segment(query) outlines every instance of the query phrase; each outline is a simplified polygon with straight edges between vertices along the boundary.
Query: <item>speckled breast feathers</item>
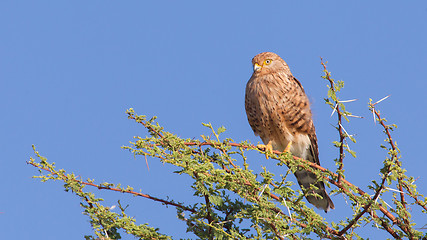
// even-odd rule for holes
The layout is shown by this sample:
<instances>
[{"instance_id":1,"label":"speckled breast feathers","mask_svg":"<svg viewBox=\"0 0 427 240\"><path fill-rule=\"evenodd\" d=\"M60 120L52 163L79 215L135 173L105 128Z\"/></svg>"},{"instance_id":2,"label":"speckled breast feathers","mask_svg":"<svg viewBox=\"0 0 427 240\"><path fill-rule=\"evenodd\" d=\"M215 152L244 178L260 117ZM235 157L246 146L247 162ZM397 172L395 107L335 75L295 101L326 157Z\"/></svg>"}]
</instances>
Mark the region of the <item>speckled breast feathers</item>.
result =
<instances>
[{"instance_id":1,"label":"speckled breast feathers","mask_svg":"<svg viewBox=\"0 0 427 240\"><path fill-rule=\"evenodd\" d=\"M271 143L273 150L284 151L290 141L292 143L289 150L293 155L315 163L319 165L317 140L311 112L309 101L301 84L292 74L286 62L275 53L266 52L259 54L253 58L252 62L254 71L246 86L245 105L248 121L255 134L259 136L265 144ZM314 191L323 197L323 199L310 196L307 197L308 201L317 207L327 211L334 208L333 204L329 197L325 191L323 182L317 182L317 176L310 172L305 170L298 170L295 174L300 185L306 189L310 188L310 184L315 184L318 190Z\"/></svg>"}]
</instances>

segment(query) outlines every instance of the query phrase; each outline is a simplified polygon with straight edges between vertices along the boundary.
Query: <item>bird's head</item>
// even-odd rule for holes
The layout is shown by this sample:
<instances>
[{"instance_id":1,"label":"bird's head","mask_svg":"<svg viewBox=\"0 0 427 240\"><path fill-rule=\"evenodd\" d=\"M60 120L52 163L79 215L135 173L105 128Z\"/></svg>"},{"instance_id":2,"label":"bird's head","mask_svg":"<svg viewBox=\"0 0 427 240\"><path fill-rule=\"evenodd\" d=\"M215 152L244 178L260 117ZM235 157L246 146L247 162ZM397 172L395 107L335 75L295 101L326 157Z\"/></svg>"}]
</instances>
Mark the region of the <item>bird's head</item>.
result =
<instances>
[{"instance_id":1,"label":"bird's head","mask_svg":"<svg viewBox=\"0 0 427 240\"><path fill-rule=\"evenodd\" d=\"M290 72L288 65L286 63L281 57L274 53L270 52L264 52L255 56L252 60L254 74L261 75L269 74L274 73L280 71Z\"/></svg>"}]
</instances>

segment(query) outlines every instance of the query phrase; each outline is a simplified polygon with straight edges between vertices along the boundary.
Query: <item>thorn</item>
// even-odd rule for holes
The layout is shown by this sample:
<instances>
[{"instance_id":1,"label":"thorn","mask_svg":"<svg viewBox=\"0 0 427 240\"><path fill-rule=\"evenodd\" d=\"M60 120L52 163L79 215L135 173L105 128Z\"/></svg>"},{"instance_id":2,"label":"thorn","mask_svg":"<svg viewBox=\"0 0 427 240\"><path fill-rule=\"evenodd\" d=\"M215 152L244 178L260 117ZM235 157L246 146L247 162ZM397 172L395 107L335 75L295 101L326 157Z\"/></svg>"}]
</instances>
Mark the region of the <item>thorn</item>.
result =
<instances>
[{"instance_id":1,"label":"thorn","mask_svg":"<svg viewBox=\"0 0 427 240\"><path fill-rule=\"evenodd\" d=\"M345 201L348 206L348 200L347 202L346 195L344 193L340 193L342 194Z\"/></svg>"},{"instance_id":2,"label":"thorn","mask_svg":"<svg viewBox=\"0 0 427 240\"><path fill-rule=\"evenodd\" d=\"M144 154L145 159L147 168L149 172L149 167L148 163L147 156L148 155Z\"/></svg>"},{"instance_id":3,"label":"thorn","mask_svg":"<svg viewBox=\"0 0 427 240\"><path fill-rule=\"evenodd\" d=\"M338 105L338 103L335 105L330 117L332 117L336 110Z\"/></svg>"},{"instance_id":4,"label":"thorn","mask_svg":"<svg viewBox=\"0 0 427 240\"><path fill-rule=\"evenodd\" d=\"M346 115L349 117L361 118L365 118L364 117L355 115Z\"/></svg>"},{"instance_id":5,"label":"thorn","mask_svg":"<svg viewBox=\"0 0 427 240\"><path fill-rule=\"evenodd\" d=\"M348 151L352 151L351 150L348 143L347 142L348 141L344 141L346 142L346 148L347 146Z\"/></svg>"},{"instance_id":6,"label":"thorn","mask_svg":"<svg viewBox=\"0 0 427 240\"><path fill-rule=\"evenodd\" d=\"M411 184L412 184L420 178L418 177L412 181Z\"/></svg>"},{"instance_id":7,"label":"thorn","mask_svg":"<svg viewBox=\"0 0 427 240\"><path fill-rule=\"evenodd\" d=\"M380 198L388 207L392 209L392 206L391 206L384 200Z\"/></svg>"},{"instance_id":8,"label":"thorn","mask_svg":"<svg viewBox=\"0 0 427 240\"><path fill-rule=\"evenodd\" d=\"M379 198L383 189L381 188L379 193L378 195L374 200L376 204L378 199Z\"/></svg>"},{"instance_id":9,"label":"thorn","mask_svg":"<svg viewBox=\"0 0 427 240\"><path fill-rule=\"evenodd\" d=\"M384 188L391 191L399 192L400 193L405 193L399 190L387 187Z\"/></svg>"},{"instance_id":10,"label":"thorn","mask_svg":"<svg viewBox=\"0 0 427 240\"><path fill-rule=\"evenodd\" d=\"M392 95L389 95L385 97L374 103L373 106L381 102L391 96Z\"/></svg>"},{"instance_id":11,"label":"thorn","mask_svg":"<svg viewBox=\"0 0 427 240\"><path fill-rule=\"evenodd\" d=\"M265 184L262 189L258 196L258 197L262 197L261 196L266 188L267 186L267 184Z\"/></svg>"},{"instance_id":12,"label":"thorn","mask_svg":"<svg viewBox=\"0 0 427 240\"><path fill-rule=\"evenodd\" d=\"M353 135L349 135L345 129L341 124L340 122L339 124L340 126L344 131L347 136L351 136Z\"/></svg>"},{"instance_id":13,"label":"thorn","mask_svg":"<svg viewBox=\"0 0 427 240\"><path fill-rule=\"evenodd\" d=\"M345 100L339 101L340 103L344 103L356 101L359 99L352 99L350 100Z\"/></svg>"},{"instance_id":14,"label":"thorn","mask_svg":"<svg viewBox=\"0 0 427 240\"><path fill-rule=\"evenodd\" d=\"M338 107L338 103L343 103L352 102L357 100L359 99L353 99L349 100L346 100L338 101L335 105L331 114L331 118L335 112L336 112ZM349 114L348 116L350 116ZM352 114L351 116L353 116ZM361 116L360 118L362 118Z\"/></svg>"},{"instance_id":15,"label":"thorn","mask_svg":"<svg viewBox=\"0 0 427 240\"><path fill-rule=\"evenodd\" d=\"M376 120L374 111L374 107L372 107L372 112L373 116L374 124L376 124Z\"/></svg>"},{"instance_id":16,"label":"thorn","mask_svg":"<svg viewBox=\"0 0 427 240\"><path fill-rule=\"evenodd\" d=\"M285 206L286 207L291 221L293 221L290 210L286 203L285 199L283 199L283 202Z\"/></svg>"}]
</instances>

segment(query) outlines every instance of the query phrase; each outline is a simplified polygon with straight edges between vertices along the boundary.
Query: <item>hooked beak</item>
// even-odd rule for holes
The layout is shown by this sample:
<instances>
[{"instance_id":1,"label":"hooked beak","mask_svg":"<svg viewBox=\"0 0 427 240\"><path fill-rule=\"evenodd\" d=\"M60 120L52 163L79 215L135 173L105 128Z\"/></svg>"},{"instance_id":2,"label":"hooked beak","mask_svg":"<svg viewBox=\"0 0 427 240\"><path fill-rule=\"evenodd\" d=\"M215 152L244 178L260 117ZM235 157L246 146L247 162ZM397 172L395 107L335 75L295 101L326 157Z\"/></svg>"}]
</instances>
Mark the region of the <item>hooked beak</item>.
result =
<instances>
[{"instance_id":1,"label":"hooked beak","mask_svg":"<svg viewBox=\"0 0 427 240\"><path fill-rule=\"evenodd\" d=\"M253 66L254 72L259 71L262 67L257 63L256 62Z\"/></svg>"}]
</instances>

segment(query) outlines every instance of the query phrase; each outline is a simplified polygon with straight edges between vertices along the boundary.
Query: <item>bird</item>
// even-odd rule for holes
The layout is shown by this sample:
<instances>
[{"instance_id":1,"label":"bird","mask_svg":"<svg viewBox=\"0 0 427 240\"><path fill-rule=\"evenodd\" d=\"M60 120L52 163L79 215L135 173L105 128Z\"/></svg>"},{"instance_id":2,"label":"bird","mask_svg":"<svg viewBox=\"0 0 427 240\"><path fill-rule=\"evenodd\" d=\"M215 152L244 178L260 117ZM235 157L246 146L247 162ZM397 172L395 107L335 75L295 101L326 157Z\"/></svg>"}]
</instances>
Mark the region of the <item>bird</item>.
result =
<instances>
[{"instance_id":1,"label":"bird","mask_svg":"<svg viewBox=\"0 0 427 240\"><path fill-rule=\"evenodd\" d=\"M260 145L268 151L276 150L282 152L289 152L294 156L301 158L320 165L317 139L313 122L311 109L309 100L300 82L293 76L287 63L277 54L270 52L264 52L257 55L252 59L253 73L246 85L245 98L245 108L249 124L257 137L258 135L265 145ZM317 181L318 177L312 172L302 169L297 169L294 174L300 186L316 193L322 197L310 195L306 196L307 201L316 207L326 212L335 208L333 203L326 191L325 186L323 181ZM318 188L316 190L310 189L311 183Z\"/></svg>"}]
</instances>

